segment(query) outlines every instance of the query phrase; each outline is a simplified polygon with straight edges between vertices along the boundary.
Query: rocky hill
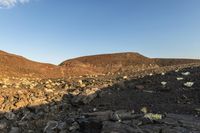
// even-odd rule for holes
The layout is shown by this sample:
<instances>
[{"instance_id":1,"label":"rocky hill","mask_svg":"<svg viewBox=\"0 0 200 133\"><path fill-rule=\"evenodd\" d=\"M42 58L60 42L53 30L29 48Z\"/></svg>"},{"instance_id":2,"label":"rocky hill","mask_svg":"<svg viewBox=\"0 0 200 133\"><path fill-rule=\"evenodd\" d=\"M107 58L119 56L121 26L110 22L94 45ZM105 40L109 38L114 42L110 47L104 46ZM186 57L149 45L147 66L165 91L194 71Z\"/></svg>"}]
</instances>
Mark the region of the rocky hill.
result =
<instances>
[{"instance_id":1,"label":"rocky hill","mask_svg":"<svg viewBox=\"0 0 200 133\"><path fill-rule=\"evenodd\" d=\"M35 62L27 59L21 56L16 55L4 52L5 51L0 51L0 70L1 74L0 76L7 76L24 77L58 77L62 77L62 72L60 67L50 64Z\"/></svg>"},{"instance_id":2,"label":"rocky hill","mask_svg":"<svg viewBox=\"0 0 200 133\"><path fill-rule=\"evenodd\" d=\"M67 60L61 63L60 66L64 67L71 72L75 73L90 74L102 74L119 72L124 71L129 71L136 72L145 70L150 69L154 69L160 67L188 64L193 63L199 63L200 61L200 60L184 59L173 59L149 58L142 55L138 53L128 52L126 53L122 53L106 54L89 56L81 57L73 59Z\"/></svg>"},{"instance_id":3,"label":"rocky hill","mask_svg":"<svg viewBox=\"0 0 200 133\"><path fill-rule=\"evenodd\" d=\"M70 67L74 69L79 68L83 68L83 70L91 70L91 72L96 73L104 74L109 73L113 73L119 71L130 69L135 70L135 71L145 69L158 67L154 60L141 55L137 53L116 53L114 54L108 54L89 56L81 57L73 59L67 60L60 64L60 66L68 68Z\"/></svg>"},{"instance_id":4,"label":"rocky hill","mask_svg":"<svg viewBox=\"0 0 200 133\"><path fill-rule=\"evenodd\" d=\"M1 74L0 83L0 133L95 133L155 133L200 133L200 82L198 79L200 75L200 64L198 60L170 59L158 59L148 58L136 53L121 53L82 57L65 61L58 66L49 64L34 62L22 57L1 51L0 54L0 70Z\"/></svg>"},{"instance_id":5,"label":"rocky hill","mask_svg":"<svg viewBox=\"0 0 200 133\"><path fill-rule=\"evenodd\" d=\"M153 60L157 63L155 64L157 64L161 67L170 66L180 65L194 63L200 63L200 60L196 59L176 59L172 58L174 59L171 59L167 58L169 59L165 58L158 58Z\"/></svg>"},{"instance_id":6,"label":"rocky hill","mask_svg":"<svg viewBox=\"0 0 200 133\"><path fill-rule=\"evenodd\" d=\"M104 74L128 71L134 72L143 71L149 69L154 69L160 67L170 66L174 65L183 64L195 63L200 62L199 60L171 59L155 59L146 57L138 53L130 53L132 52L124 53L119 53L109 54L97 55L81 57L64 61L58 66L50 64L45 63L41 63L29 60L21 56L16 55L4 52L5 51L0 51L0 68L1 76L28 77L51 78L57 78L73 76L94 75L100 75Z\"/></svg>"},{"instance_id":7,"label":"rocky hill","mask_svg":"<svg viewBox=\"0 0 200 133\"><path fill-rule=\"evenodd\" d=\"M122 66L134 65L143 64L148 64L152 63L152 59L146 57L138 53L133 53L129 52L131 53L121 53L107 54L97 55L81 57L73 59L68 60L62 63L61 62L61 66L66 65L74 61L78 61L82 63L90 65L96 67L108 67L117 66L121 67Z\"/></svg>"}]
</instances>

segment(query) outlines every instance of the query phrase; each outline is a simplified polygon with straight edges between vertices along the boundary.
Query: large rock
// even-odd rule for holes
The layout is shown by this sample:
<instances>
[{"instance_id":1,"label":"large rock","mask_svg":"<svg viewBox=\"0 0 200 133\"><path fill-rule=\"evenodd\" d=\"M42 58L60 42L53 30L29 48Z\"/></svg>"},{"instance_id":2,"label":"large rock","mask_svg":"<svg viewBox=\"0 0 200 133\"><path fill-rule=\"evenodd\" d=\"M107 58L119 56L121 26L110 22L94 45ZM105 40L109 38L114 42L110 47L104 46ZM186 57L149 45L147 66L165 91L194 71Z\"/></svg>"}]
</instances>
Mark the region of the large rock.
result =
<instances>
[{"instance_id":1,"label":"large rock","mask_svg":"<svg viewBox=\"0 0 200 133\"><path fill-rule=\"evenodd\" d=\"M8 132L11 133L20 133L20 129L17 127L12 127L10 131Z\"/></svg>"},{"instance_id":2,"label":"large rock","mask_svg":"<svg viewBox=\"0 0 200 133\"><path fill-rule=\"evenodd\" d=\"M58 122L56 121L49 121L44 129L44 133L50 133L51 132L58 127Z\"/></svg>"},{"instance_id":3,"label":"large rock","mask_svg":"<svg viewBox=\"0 0 200 133\"><path fill-rule=\"evenodd\" d=\"M6 119L10 120L14 120L16 117L16 116L13 112L9 112L5 114Z\"/></svg>"},{"instance_id":4,"label":"large rock","mask_svg":"<svg viewBox=\"0 0 200 133\"><path fill-rule=\"evenodd\" d=\"M141 131L136 128L134 128L128 125L122 123L114 122L107 121L103 122L103 127L101 133L140 133L138 132Z\"/></svg>"},{"instance_id":5,"label":"large rock","mask_svg":"<svg viewBox=\"0 0 200 133\"><path fill-rule=\"evenodd\" d=\"M85 90L77 96L73 96L75 97L71 100L73 104L81 103L82 104L86 104L90 103L93 99L97 97L97 94L99 90L98 88L90 88L92 89L87 89Z\"/></svg>"}]
</instances>

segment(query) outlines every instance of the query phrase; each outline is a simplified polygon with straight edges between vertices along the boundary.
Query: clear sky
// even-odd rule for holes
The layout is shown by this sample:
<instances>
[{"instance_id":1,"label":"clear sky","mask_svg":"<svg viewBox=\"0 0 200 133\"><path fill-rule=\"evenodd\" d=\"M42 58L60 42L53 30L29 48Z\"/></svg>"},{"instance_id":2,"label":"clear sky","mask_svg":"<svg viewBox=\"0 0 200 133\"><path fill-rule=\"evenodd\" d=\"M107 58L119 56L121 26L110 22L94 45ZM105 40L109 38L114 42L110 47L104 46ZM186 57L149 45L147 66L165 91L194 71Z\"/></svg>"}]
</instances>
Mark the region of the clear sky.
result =
<instances>
[{"instance_id":1,"label":"clear sky","mask_svg":"<svg viewBox=\"0 0 200 133\"><path fill-rule=\"evenodd\" d=\"M169 57L200 58L200 0L0 0L0 49L9 52L21 55L33 60L57 64L66 59L79 56L86 55L117 52L124 52L129 51L138 52L146 56L153 57Z\"/></svg>"}]
</instances>

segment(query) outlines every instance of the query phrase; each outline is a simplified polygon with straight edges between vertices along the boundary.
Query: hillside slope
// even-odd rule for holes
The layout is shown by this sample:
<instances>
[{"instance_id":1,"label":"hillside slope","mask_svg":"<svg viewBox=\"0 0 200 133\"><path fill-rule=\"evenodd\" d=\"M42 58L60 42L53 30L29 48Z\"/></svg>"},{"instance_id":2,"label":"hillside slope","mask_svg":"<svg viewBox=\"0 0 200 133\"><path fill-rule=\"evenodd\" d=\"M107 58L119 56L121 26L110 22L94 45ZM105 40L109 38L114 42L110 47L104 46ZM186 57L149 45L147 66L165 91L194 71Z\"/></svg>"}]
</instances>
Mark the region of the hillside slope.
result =
<instances>
[{"instance_id":1,"label":"hillside slope","mask_svg":"<svg viewBox=\"0 0 200 133\"><path fill-rule=\"evenodd\" d=\"M127 53L122 53L106 54L89 56L81 57L68 60L65 61L60 64L60 66L64 67L68 70L72 70L70 72L76 73L77 72L84 74L89 73L87 74L96 73L101 73L99 74L106 73L112 73L124 71L130 71L137 72L142 70L151 69L168 66L180 65L194 63L200 63L200 60L188 59L173 59L149 58L142 55L138 53L129 52Z\"/></svg>"},{"instance_id":2,"label":"hillside slope","mask_svg":"<svg viewBox=\"0 0 200 133\"><path fill-rule=\"evenodd\" d=\"M125 53L121 53L107 54L88 56L76 58L64 61L58 66L50 64L44 63L35 62L27 59L21 56L16 55L4 52L5 51L0 51L0 70L1 76L8 76L25 77L29 77L52 78L57 78L74 76L91 75L98 75L110 73L122 72L127 71L131 72L135 72L162 67L183 64L195 63L199 63L199 60L181 59L159 59L149 58L142 55L138 53L130 53L132 52Z\"/></svg>"},{"instance_id":3,"label":"hillside slope","mask_svg":"<svg viewBox=\"0 0 200 133\"><path fill-rule=\"evenodd\" d=\"M130 69L132 68L136 69L143 68L143 69L148 68L152 68L157 67L157 64L155 64L154 60L141 55L137 53L117 53L113 54L106 54L90 56L81 57L73 59L67 60L60 64L60 66L68 68L69 66L74 69L78 68L80 69L81 67L85 69L85 70L89 70L95 73L101 73L116 72L120 70Z\"/></svg>"},{"instance_id":4,"label":"hillside slope","mask_svg":"<svg viewBox=\"0 0 200 133\"><path fill-rule=\"evenodd\" d=\"M158 59L154 59L156 63L157 64L161 67L165 66L180 65L194 63L200 63L200 60L196 59L176 59L172 58L174 59L171 59L167 58L169 59L165 58L156 58Z\"/></svg>"},{"instance_id":5,"label":"hillside slope","mask_svg":"<svg viewBox=\"0 0 200 133\"><path fill-rule=\"evenodd\" d=\"M21 77L19 76L36 77L62 77L61 68L57 66L50 64L41 63L37 62L31 61L21 56L16 55L7 53L3 51L0 51L0 68L1 76L5 75L6 76L14 76Z\"/></svg>"}]
</instances>

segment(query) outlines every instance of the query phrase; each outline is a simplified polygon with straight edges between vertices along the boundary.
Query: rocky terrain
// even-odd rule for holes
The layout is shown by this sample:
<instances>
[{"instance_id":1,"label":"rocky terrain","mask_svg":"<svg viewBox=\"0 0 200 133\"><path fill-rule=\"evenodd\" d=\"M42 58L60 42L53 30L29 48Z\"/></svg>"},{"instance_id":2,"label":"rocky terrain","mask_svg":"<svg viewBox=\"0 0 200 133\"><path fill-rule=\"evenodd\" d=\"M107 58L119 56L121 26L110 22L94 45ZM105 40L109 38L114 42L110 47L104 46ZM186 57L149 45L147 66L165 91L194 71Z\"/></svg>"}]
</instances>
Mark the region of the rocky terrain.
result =
<instances>
[{"instance_id":1,"label":"rocky terrain","mask_svg":"<svg viewBox=\"0 0 200 133\"><path fill-rule=\"evenodd\" d=\"M21 57L3 52L0 53L0 69L2 73L0 80L0 132L5 133L200 133L200 64L198 60L158 59L147 58L139 54L133 53L114 54L93 56L79 58L65 61L58 66L47 64L33 62Z\"/></svg>"}]
</instances>

